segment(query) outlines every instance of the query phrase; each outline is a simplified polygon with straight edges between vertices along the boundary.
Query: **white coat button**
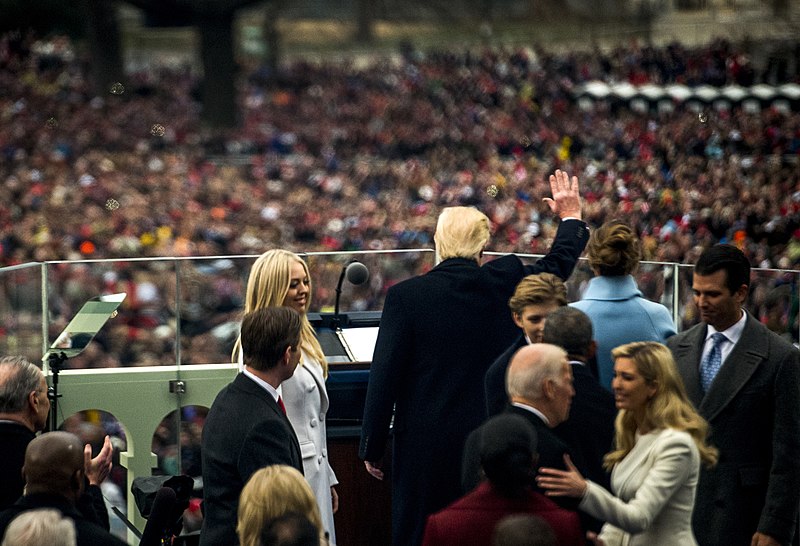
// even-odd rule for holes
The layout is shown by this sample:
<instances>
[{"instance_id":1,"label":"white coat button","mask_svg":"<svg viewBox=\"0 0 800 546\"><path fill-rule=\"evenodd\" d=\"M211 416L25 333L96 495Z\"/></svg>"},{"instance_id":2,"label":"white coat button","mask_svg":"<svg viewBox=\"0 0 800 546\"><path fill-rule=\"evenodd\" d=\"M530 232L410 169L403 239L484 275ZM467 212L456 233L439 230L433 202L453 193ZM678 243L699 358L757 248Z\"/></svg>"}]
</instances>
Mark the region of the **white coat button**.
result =
<instances>
[{"instance_id":1,"label":"white coat button","mask_svg":"<svg viewBox=\"0 0 800 546\"><path fill-rule=\"evenodd\" d=\"M318 423L317 418L316 420L315 418L311 420L310 425L312 427L316 427Z\"/></svg>"},{"instance_id":2,"label":"white coat button","mask_svg":"<svg viewBox=\"0 0 800 546\"><path fill-rule=\"evenodd\" d=\"M322 450L322 454L325 458L327 455L327 451L324 447Z\"/></svg>"}]
</instances>

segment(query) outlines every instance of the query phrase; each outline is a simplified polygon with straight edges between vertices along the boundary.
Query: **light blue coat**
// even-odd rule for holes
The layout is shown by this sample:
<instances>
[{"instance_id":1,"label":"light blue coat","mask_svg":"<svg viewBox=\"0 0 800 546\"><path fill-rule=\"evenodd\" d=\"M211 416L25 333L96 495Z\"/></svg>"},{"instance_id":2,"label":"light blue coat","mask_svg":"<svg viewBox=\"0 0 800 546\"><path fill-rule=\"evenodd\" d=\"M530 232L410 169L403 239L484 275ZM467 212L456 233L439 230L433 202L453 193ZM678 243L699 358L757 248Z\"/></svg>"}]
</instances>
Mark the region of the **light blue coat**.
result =
<instances>
[{"instance_id":1,"label":"light blue coat","mask_svg":"<svg viewBox=\"0 0 800 546\"><path fill-rule=\"evenodd\" d=\"M598 276L591 279L581 300L570 304L588 315L592 322L597 348L597 364L600 384L610 390L613 376L613 361L611 357L611 350L620 345L636 341L652 341L663 342L677 332L669 311L662 305L644 298L631 275L611 277Z\"/></svg>"}]
</instances>

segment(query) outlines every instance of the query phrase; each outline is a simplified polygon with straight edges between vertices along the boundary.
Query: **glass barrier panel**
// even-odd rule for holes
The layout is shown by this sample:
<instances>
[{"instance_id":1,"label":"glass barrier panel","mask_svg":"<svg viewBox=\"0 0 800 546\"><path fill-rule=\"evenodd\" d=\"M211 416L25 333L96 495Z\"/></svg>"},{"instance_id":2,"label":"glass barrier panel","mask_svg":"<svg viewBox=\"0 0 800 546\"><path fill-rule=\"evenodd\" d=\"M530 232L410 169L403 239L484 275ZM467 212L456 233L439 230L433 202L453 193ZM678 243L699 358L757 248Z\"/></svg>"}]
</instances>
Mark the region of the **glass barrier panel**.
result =
<instances>
[{"instance_id":1,"label":"glass barrier panel","mask_svg":"<svg viewBox=\"0 0 800 546\"><path fill-rule=\"evenodd\" d=\"M83 352L67 361L63 369L106 368L171 365L177 364L175 346L177 322L175 261L171 259L148 259L144 260L114 260L47 263L48 327L48 346L54 342L87 300L99 296L124 292L126 296L116 312L112 314Z\"/></svg>"},{"instance_id":2,"label":"glass barrier panel","mask_svg":"<svg viewBox=\"0 0 800 546\"><path fill-rule=\"evenodd\" d=\"M256 256L194 258L179 260L177 271L178 307L179 311L180 365L219 363L230 362L233 347L238 335L239 322L244 305L247 276Z\"/></svg>"},{"instance_id":3,"label":"glass barrier panel","mask_svg":"<svg viewBox=\"0 0 800 546\"><path fill-rule=\"evenodd\" d=\"M405 251L334 253L309 253L305 255L312 278L313 287L312 300L309 312L333 313L335 309L336 289L340 275L351 261L363 262L368 271L368 279L363 284L355 285L345 279L342 283L340 299L340 312L355 311L381 311L387 291L391 286L409 278L429 271L434 265L434 252L429 250L411 250Z\"/></svg>"},{"instance_id":4,"label":"glass barrier panel","mask_svg":"<svg viewBox=\"0 0 800 546\"><path fill-rule=\"evenodd\" d=\"M5 268L0 271L0 318L0 355L18 355L23 356L32 362L40 362L43 353L42 304L42 264L35 263Z\"/></svg>"},{"instance_id":5,"label":"glass barrier panel","mask_svg":"<svg viewBox=\"0 0 800 546\"><path fill-rule=\"evenodd\" d=\"M238 256L234 257L197 258L178 261L178 283L180 318L180 365L225 363L231 361L232 351L238 336L239 324L243 310L247 283L251 268L258 256ZM356 286L344 280L340 298L340 312L355 311L380 311L389 286L430 269L434 262L434 254L431 250L409 251L299 254L306 261L312 278L312 300L309 309L310 313L334 313L337 283L343 269L353 260L364 263L370 276L365 283Z\"/></svg>"}]
</instances>

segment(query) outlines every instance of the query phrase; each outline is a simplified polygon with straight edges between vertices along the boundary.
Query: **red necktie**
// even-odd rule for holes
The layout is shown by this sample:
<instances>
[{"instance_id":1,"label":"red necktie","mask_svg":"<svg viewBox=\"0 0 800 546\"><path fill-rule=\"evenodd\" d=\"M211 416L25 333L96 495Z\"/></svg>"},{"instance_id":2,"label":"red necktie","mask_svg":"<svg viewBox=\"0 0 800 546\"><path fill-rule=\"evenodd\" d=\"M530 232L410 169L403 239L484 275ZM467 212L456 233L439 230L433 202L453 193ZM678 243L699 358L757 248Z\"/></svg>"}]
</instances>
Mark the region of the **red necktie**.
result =
<instances>
[{"instance_id":1,"label":"red necktie","mask_svg":"<svg viewBox=\"0 0 800 546\"><path fill-rule=\"evenodd\" d=\"M279 396L277 400L277 402L284 415L286 415L286 409L281 397Z\"/></svg>"}]
</instances>

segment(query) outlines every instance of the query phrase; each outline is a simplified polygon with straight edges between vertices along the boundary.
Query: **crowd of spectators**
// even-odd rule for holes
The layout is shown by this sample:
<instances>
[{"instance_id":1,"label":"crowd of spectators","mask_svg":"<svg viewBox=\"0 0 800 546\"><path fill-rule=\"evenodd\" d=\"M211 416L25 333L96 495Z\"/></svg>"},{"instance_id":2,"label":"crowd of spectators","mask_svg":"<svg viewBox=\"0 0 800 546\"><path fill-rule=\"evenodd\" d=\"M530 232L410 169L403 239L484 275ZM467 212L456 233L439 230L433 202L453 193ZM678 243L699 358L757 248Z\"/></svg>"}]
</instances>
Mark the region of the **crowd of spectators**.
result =
<instances>
[{"instance_id":1,"label":"crowd of spectators","mask_svg":"<svg viewBox=\"0 0 800 546\"><path fill-rule=\"evenodd\" d=\"M287 63L277 75L259 69L242 77L239 96L240 128L224 132L208 130L201 125L197 75L189 68L157 68L133 73L98 97L90 84L87 58L70 39L12 33L0 37L0 266L39 261L129 257L255 255L275 246L300 252L431 248L436 216L444 205L478 205L494 222L493 251L541 254L549 248L557 224L540 200L550 190L544 180L557 167L579 176L586 204L584 217L592 227L616 217L635 227L642 240L645 260L691 263L703 248L717 241L735 242L757 267L792 268L800 264L800 114L764 106L762 110L704 108L701 115L679 103L673 111L639 111L617 101L598 101L591 109L581 106L572 93L576 85L592 80L713 85L798 82L800 58L778 70L750 61L751 44L716 40L703 47L628 45L555 54L538 47L480 47L422 52L408 45L394 55L331 61ZM121 262L114 265L63 264L49 268L51 335L53 339L87 298L102 292L127 292L123 316L101 334L104 352L80 357L96 366L168 364L174 362L176 321L181 323L183 362L216 362L228 359L228 340L241 307L248 260L208 260L175 272L171 262ZM394 261L395 270L377 274L357 297L356 307L376 309L391 282L431 267L432 255ZM338 265L328 262L313 269L316 283L314 310L331 307ZM40 301L36 284L15 291L14 299ZM671 287L655 274L655 299Z\"/></svg>"}]
</instances>

